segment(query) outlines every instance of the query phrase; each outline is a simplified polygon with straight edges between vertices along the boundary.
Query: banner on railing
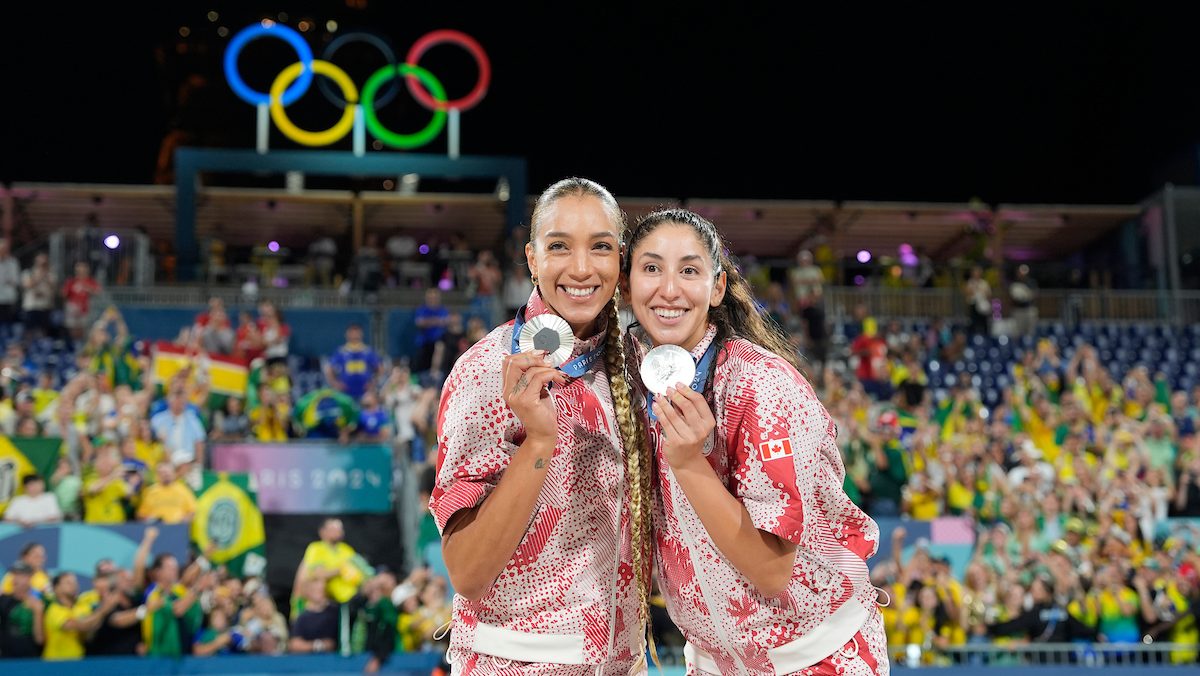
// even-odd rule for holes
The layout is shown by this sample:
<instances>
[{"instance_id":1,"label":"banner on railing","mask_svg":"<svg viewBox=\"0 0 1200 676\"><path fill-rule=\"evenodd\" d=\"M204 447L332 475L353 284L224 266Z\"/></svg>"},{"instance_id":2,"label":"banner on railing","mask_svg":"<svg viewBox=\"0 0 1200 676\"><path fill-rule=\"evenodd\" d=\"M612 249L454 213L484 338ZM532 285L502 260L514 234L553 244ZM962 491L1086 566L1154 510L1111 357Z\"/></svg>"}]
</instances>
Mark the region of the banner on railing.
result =
<instances>
[{"instance_id":1,"label":"banner on railing","mask_svg":"<svg viewBox=\"0 0 1200 676\"><path fill-rule=\"evenodd\" d=\"M236 443L212 445L211 453L213 468L218 471L249 473L263 514L292 514L385 513L391 511L392 456L390 447L382 445L341 445L334 443L295 443L273 444Z\"/></svg>"},{"instance_id":2,"label":"banner on railing","mask_svg":"<svg viewBox=\"0 0 1200 676\"><path fill-rule=\"evenodd\" d=\"M46 550L46 570L52 574L65 571L76 573L82 589L90 588L96 562L103 558L109 559L119 566L131 570L136 551L149 524L137 523L104 526L80 523L63 523L54 525L44 525L26 529L14 524L0 524L0 569L5 569L19 557L20 550L32 541L41 544ZM189 561L189 526L185 524L175 525L157 524L158 534L150 552L150 559L161 553L171 553L184 565Z\"/></svg>"}]
</instances>

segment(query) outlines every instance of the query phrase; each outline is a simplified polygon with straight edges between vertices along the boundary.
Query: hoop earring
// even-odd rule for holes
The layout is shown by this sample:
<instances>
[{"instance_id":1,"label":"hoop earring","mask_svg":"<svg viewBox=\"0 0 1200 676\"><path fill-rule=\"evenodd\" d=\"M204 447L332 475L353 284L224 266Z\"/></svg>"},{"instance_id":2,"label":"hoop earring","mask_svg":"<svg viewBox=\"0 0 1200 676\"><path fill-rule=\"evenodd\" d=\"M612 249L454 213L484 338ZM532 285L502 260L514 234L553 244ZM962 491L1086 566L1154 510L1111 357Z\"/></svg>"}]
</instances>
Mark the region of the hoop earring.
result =
<instances>
[{"instance_id":1,"label":"hoop earring","mask_svg":"<svg viewBox=\"0 0 1200 676\"><path fill-rule=\"evenodd\" d=\"M535 287L538 285L538 281L539 281L538 277L535 273L534 275L531 275L531 279L532 283Z\"/></svg>"}]
</instances>

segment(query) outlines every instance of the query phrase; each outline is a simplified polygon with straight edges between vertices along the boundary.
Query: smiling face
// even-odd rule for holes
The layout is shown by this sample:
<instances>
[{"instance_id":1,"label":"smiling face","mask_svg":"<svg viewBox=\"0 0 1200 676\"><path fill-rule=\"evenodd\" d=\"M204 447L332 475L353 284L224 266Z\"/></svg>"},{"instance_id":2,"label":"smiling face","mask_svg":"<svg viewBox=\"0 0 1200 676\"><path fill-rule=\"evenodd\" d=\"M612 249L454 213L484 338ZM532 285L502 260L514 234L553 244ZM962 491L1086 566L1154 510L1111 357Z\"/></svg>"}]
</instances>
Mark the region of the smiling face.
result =
<instances>
[{"instance_id":1,"label":"smiling face","mask_svg":"<svg viewBox=\"0 0 1200 676\"><path fill-rule=\"evenodd\" d=\"M551 203L535 224L535 236L526 246L526 256L531 273L538 279L538 288L543 300L554 312L568 322L577 338L587 338L595 332L597 318L614 294L620 271L620 225L601 199L590 195L567 194Z\"/></svg>"},{"instance_id":2,"label":"smiling face","mask_svg":"<svg viewBox=\"0 0 1200 676\"><path fill-rule=\"evenodd\" d=\"M692 226L668 222L660 225L637 241L630 253L629 291L631 307L641 327L646 331L654 345L674 344L690 350L702 339L707 329L709 308L719 306L724 297L726 280L724 272L718 272L710 253Z\"/></svg>"}]
</instances>

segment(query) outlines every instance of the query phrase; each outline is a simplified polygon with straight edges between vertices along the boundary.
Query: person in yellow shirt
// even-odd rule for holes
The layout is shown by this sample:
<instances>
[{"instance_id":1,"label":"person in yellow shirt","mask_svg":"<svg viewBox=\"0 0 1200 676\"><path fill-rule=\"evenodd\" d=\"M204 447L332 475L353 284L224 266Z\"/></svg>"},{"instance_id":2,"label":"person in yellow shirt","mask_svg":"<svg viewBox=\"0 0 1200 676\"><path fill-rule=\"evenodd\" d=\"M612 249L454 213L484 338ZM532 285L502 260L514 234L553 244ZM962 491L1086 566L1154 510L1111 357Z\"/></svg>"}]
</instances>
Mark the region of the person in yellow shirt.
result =
<instances>
[{"instance_id":1,"label":"person in yellow shirt","mask_svg":"<svg viewBox=\"0 0 1200 676\"><path fill-rule=\"evenodd\" d=\"M121 524L127 521L126 503L132 492L125 480L118 447L115 442L107 442L97 450L93 469L85 478L83 490L84 522L92 524Z\"/></svg>"},{"instance_id":2,"label":"person in yellow shirt","mask_svg":"<svg viewBox=\"0 0 1200 676\"><path fill-rule=\"evenodd\" d=\"M353 597L370 571L364 570L359 555L351 546L344 542L344 527L342 521L336 518L327 518L318 531L319 539L309 544L301 562L297 569L293 589L293 601L298 596L302 580L318 576L326 581L326 590L329 597L338 603L346 603Z\"/></svg>"},{"instance_id":3,"label":"person in yellow shirt","mask_svg":"<svg viewBox=\"0 0 1200 676\"><path fill-rule=\"evenodd\" d=\"M35 542L28 542L22 548L19 553L18 561L25 564L28 568L30 577L29 582L31 589L41 595L47 595L51 590L51 581L45 569L46 557L46 549L42 544ZM9 570L0 581L0 593L7 594L12 594L14 588L13 571Z\"/></svg>"},{"instance_id":4,"label":"person in yellow shirt","mask_svg":"<svg viewBox=\"0 0 1200 676\"><path fill-rule=\"evenodd\" d=\"M81 659L85 656L84 636L97 628L102 620L118 603L118 597L113 594L106 595L99 607L93 608L86 604L78 603L79 586L76 576L70 572L61 572L53 578L54 601L48 604L44 612L44 639L43 658L47 660L66 660Z\"/></svg>"},{"instance_id":5,"label":"person in yellow shirt","mask_svg":"<svg viewBox=\"0 0 1200 676\"><path fill-rule=\"evenodd\" d=\"M144 488L137 512L138 518L144 520L156 520L168 524L175 524L190 521L196 512L196 498L193 492L182 480L178 479L174 464L168 460L161 460L156 467L156 483Z\"/></svg>"}]
</instances>

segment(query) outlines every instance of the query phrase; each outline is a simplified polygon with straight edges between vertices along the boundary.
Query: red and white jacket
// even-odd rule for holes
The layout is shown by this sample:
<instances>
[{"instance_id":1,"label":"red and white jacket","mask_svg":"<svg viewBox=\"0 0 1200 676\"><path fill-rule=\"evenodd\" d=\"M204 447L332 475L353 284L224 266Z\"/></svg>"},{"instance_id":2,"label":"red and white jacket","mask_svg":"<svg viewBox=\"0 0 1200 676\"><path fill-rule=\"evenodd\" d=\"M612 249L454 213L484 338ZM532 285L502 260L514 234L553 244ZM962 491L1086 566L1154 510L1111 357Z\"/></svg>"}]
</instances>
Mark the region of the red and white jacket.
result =
<instances>
[{"instance_id":1,"label":"red and white jacket","mask_svg":"<svg viewBox=\"0 0 1200 676\"><path fill-rule=\"evenodd\" d=\"M630 537L623 452L603 359L597 359L586 373L567 384L549 389L558 411L558 443L526 534L486 596L476 602L455 595L449 657L456 673L570 674L627 673L642 649L630 553ZM437 479L429 504L440 531L457 511L479 505L497 485L512 456L525 437L524 427L503 399L501 360L512 350L512 321L497 328L469 349L452 368L442 392L437 421ZM575 343L572 358L599 346L605 337L605 326L595 337ZM535 289L526 308L526 320L549 311Z\"/></svg>"},{"instance_id":2,"label":"red and white jacket","mask_svg":"<svg viewBox=\"0 0 1200 676\"><path fill-rule=\"evenodd\" d=\"M754 526L798 545L792 578L784 594L765 598L718 550L671 471L662 450L661 427L647 420L656 459L654 530L656 570L670 616L688 641L687 654L689 673L752 674L820 673L810 668L833 656L836 672L887 674L886 645L875 589L869 582L867 560L877 552L879 526L852 502L843 489L845 471L837 445L835 424L805 378L786 360L740 337L729 341L717 352L715 372L706 394L716 420L716 429L705 447L706 459L728 490L745 506ZM698 361L714 338L716 329L712 325L691 354ZM644 413L645 388L634 374ZM838 652L848 645L856 646L857 657ZM630 340L640 358L645 346Z\"/></svg>"}]
</instances>

